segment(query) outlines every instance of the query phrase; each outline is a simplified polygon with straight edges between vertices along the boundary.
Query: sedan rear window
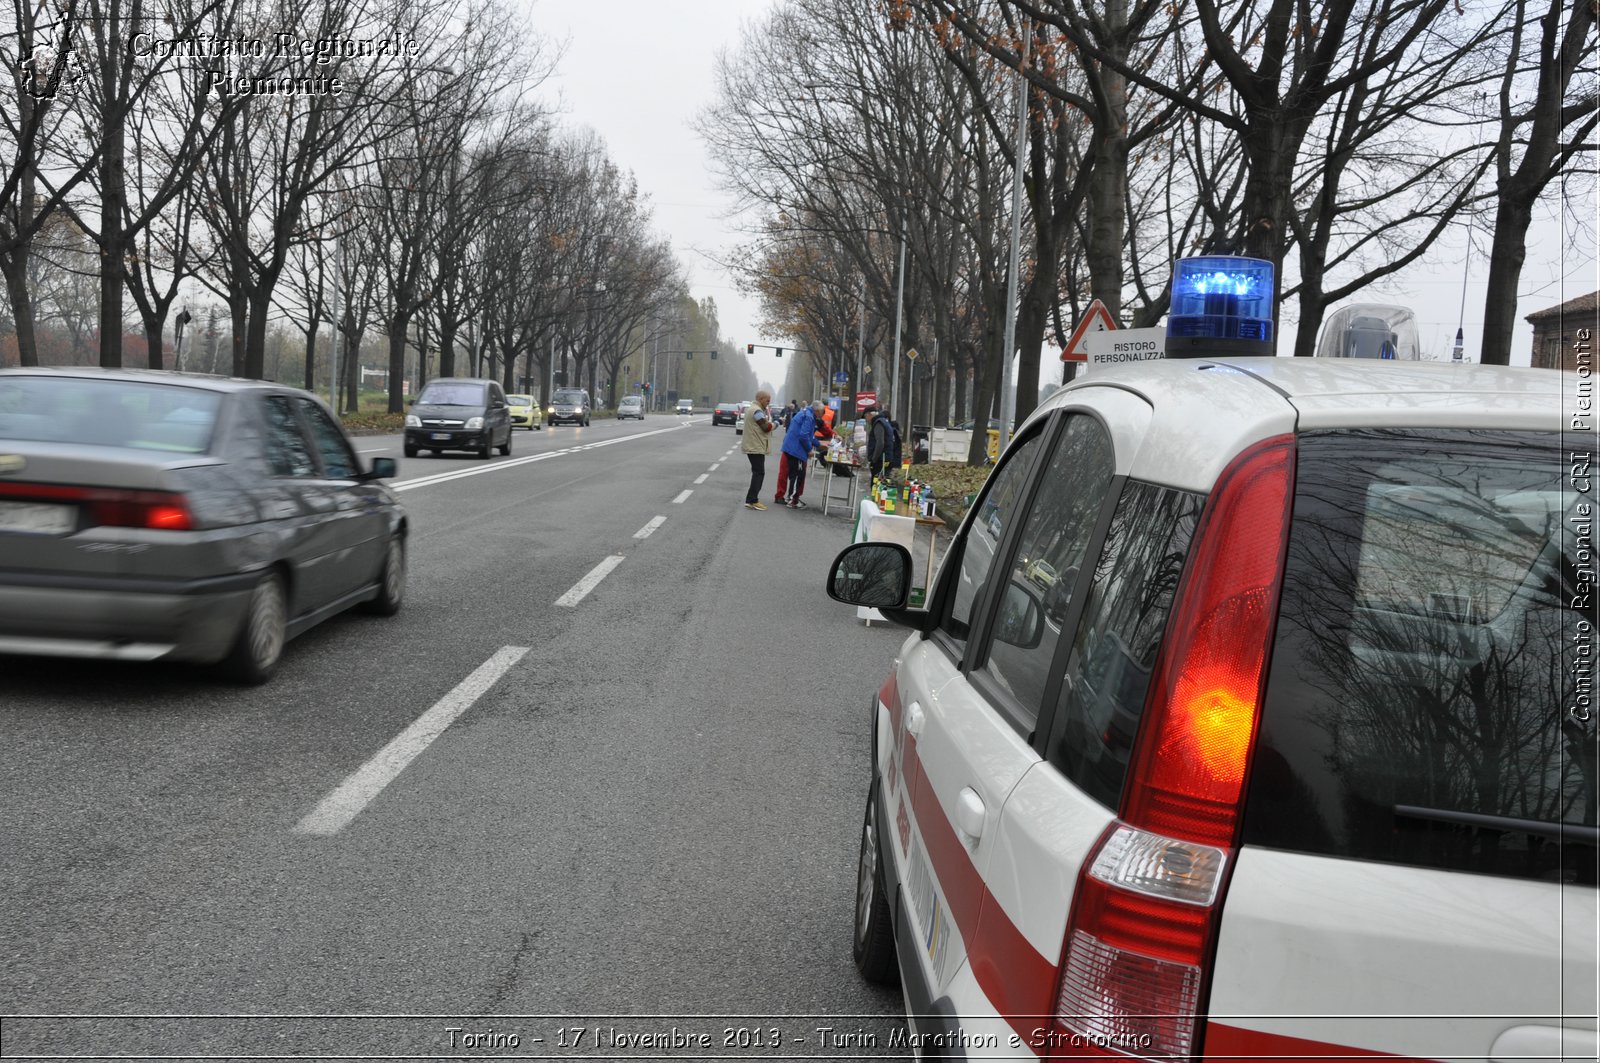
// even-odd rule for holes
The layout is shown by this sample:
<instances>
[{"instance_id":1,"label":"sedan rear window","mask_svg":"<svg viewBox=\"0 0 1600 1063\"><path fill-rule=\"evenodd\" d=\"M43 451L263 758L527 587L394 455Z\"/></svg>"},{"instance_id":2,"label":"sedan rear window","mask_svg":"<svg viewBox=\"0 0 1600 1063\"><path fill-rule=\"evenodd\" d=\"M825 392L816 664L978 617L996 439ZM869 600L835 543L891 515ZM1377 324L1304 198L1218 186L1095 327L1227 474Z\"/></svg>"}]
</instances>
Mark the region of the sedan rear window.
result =
<instances>
[{"instance_id":1,"label":"sedan rear window","mask_svg":"<svg viewBox=\"0 0 1600 1063\"><path fill-rule=\"evenodd\" d=\"M417 400L419 404L435 405L481 406L485 404L484 385L463 383L434 383L428 385Z\"/></svg>"},{"instance_id":2,"label":"sedan rear window","mask_svg":"<svg viewBox=\"0 0 1600 1063\"><path fill-rule=\"evenodd\" d=\"M1331 855L1538 879L1594 883L1597 812L1596 724L1593 713L1593 551L1588 497L1571 488L1559 437L1533 433L1351 431L1302 435L1282 603L1247 811L1246 842Z\"/></svg>"},{"instance_id":3,"label":"sedan rear window","mask_svg":"<svg viewBox=\"0 0 1600 1063\"><path fill-rule=\"evenodd\" d=\"M192 387L112 379L91 379L72 377L18 376L0 379L0 439L64 443L81 443L188 454L203 453L208 449L221 401L220 393Z\"/></svg>"}]
</instances>

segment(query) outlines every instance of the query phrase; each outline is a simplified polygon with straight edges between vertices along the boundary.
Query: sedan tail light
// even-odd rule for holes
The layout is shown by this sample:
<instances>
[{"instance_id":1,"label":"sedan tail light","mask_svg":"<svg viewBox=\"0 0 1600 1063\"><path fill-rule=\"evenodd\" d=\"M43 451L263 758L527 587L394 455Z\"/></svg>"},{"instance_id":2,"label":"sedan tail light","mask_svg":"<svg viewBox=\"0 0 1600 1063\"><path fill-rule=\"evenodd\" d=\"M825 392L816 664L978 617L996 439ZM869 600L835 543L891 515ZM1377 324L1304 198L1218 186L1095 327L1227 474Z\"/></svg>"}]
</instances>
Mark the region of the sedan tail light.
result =
<instances>
[{"instance_id":1,"label":"sedan tail light","mask_svg":"<svg viewBox=\"0 0 1600 1063\"><path fill-rule=\"evenodd\" d=\"M144 528L154 530L192 530L194 526L192 513L184 495L170 492L82 487L78 486L22 483L0 483L0 498L15 500L78 505L92 526Z\"/></svg>"}]
</instances>

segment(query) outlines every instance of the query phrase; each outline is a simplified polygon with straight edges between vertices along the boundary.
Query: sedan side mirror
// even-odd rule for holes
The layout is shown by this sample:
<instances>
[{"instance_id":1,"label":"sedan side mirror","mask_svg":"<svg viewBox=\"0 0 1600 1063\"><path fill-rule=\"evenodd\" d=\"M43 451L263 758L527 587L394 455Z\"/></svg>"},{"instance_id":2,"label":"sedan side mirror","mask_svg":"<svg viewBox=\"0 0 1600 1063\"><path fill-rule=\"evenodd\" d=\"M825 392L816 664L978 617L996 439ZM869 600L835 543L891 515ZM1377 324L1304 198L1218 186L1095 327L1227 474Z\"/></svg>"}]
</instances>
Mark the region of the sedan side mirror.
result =
<instances>
[{"instance_id":1,"label":"sedan side mirror","mask_svg":"<svg viewBox=\"0 0 1600 1063\"><path fill-rule=\"evenodd\" d=\"M398 469L395 459L387 457L379 457L372 459L371 468L365 479L373 480L397 477Z\"/></svg>"}]
</instances>

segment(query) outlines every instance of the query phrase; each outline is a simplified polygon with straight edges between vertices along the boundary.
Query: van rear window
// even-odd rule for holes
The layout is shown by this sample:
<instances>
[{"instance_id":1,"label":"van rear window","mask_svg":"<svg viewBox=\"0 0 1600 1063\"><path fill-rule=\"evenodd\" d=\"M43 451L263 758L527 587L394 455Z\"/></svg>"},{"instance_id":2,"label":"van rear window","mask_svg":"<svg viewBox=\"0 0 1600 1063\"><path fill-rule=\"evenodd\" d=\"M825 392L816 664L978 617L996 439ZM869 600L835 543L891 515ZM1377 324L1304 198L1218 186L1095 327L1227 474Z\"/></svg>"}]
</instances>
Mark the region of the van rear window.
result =
<instances>
[{"instance_id":1,"label":"van rear window","mask_svg":"<svg viewBox=\"0 0 1600 1063\"><path fill-rule=\"evenodd\" d=\"M1330 855L1592 885L1596 879L1597 752L1593 697L1594 623L1592 530L1583 523L1595 499L1574 489L1560 438L1550 434L1479 431L1371 431L1314 433L1300 436L1295 502L1281 606L1246 814L1245 842Z\"/></svg>"}]
</instances>

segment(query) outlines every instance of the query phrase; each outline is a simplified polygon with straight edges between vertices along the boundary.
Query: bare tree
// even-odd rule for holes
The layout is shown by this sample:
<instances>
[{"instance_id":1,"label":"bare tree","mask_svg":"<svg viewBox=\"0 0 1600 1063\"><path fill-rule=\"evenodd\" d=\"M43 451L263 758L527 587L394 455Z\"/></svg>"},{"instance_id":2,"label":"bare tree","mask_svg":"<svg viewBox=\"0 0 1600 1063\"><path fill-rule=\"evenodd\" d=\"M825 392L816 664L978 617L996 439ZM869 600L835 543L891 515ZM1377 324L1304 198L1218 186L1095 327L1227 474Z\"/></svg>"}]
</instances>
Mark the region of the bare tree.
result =
<instances>
[{"instance_id":1,"label":"bare tree","mask_svg":"<svg viewBox=\"0 0 1600 1063\"><path fill-rule=\"evenodd\" d=\"M1547 6L1528 0L1510 0L1503 10L1512 27L1498 97L1498 134L1491 151L1496 181L1496 204L1485 307L1482 363L1508 365L1517 304L1517 293L1534 207L1550 183L1566 171L1580 152L1595 152L1594 134L1600 117L1600 96L1593 90L1596 10L1592 0L1550 0ZM1585 82L1574 82L1580 69L1589 72Z\"/></svg>"}]
</instances>

